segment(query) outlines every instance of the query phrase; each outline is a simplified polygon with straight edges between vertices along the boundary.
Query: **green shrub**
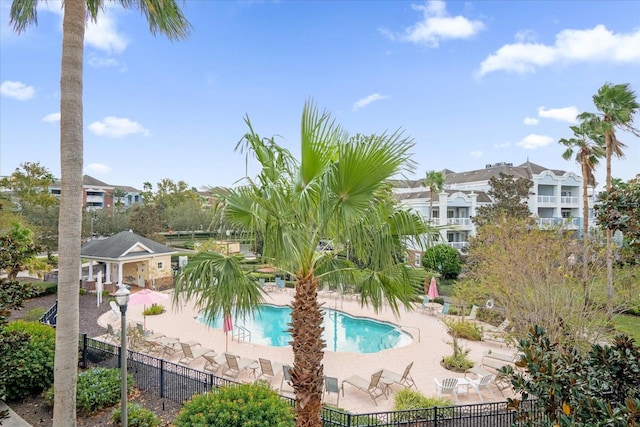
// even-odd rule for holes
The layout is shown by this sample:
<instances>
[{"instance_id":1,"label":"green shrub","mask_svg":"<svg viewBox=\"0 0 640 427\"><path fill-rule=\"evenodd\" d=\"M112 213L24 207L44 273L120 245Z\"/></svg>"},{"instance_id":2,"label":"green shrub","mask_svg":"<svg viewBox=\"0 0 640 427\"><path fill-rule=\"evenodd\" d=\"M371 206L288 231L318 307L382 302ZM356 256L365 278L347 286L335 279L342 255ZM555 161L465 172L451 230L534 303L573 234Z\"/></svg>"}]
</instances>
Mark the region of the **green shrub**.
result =
<instances>
[{"instance_id":1,"label":"green shrub","mask_svg":"<svg viewBox=\"0 0 640 427\"><path fill-rule=\"evenodd\" d=\"M430 247L425 251L422 262L424 267L428 270L436 271L440 274L442 278L451 279L457 278L461 271L462 267L462 260L458 251L454 248L446 244L441 244Z\"/></svg>"},{"instance_id":2,"label":"green shrub","mask_svg":"<svg viewBox=\"0 0 640 427\"><path fill-rule=\"evenodd\" d=\"M6 371L0 380L7 388L6 400L18 400L42 391L53 383L53 378L55 347L55 330L49 326L34 322L18 320L7 325L5 330L10 334L15 333L19 334L24 333L29 336L27 343L18 350L10 350L5 354L0 355L6 360Z\"/></svg>"},{"instance_id":3,"label":"green shrub","mask_svg":"<svg viewBox=\"0 0 640 427\"><path fill-rule=\"evenodd\" d=\"M462 352L455 355L451 355L443 357L443 366L447 369L456 372L464 372L473 367L474 363L467 358L468 351L466 352Z\"/></svg>"},{"instance_id":4,"label":"green shrub","mask_svg":"<svg viewBox=\"0 0 640 427\"><path fill-rule=\"evenodd\" d=\"M159 426L160 422L159 418L150 410L141 406L136 403L131 403L127 405L127 421L128 427L154 427ZM119 406L112 412L112 421L117 425L121 425L121 406Z\"/></svg>"},{"instance_id":5,"label":"green shrub","mask_svg":"<svg viewBox=\"0 0 640 427\"><path fill-rule=\"evenodd\" d=\"M395 414L395 421L402 421L429 420L433 419L433 415L434 409L429 409L436 406L443 407L452 406L453 404L450 400L440 397L426 397L419 392L406 388L395 394L393 410L398 411L425 409L421 411L415 411L404 413ZM439 408L438 413L441 416L453 415L453 409L448 409L440 410Z\"/></svg>"},{"instance_id":6,"label":"green shrub","mask_svg":"<svg viewBox=\"0 0 640 427\"><path fill-rule=\"evenodd\" d=\"M482 331L480 327L476 324L468 321L461 320L459 321L450 322L451 333L455 333L457 337L474 341L482 341Z\"/></svg>"},{"instance_id":7,"label":"green shrub","mask_svg":"<svg viewBox=\"0 0 640 427\"><path fill-rule=\"evenodd\" d=\"M245 426L268 427L286 427L295 425L293 411L289 404L267 385L256 382L256 384L247 384L224 386L209 393L194 396L191 400L185 403L182 409L174 421L175 427L198 427L202 426L217 427L241 427Z\"/></svg>"},{"instance_id":8,"label":"green shrub","mask_svg":"<svg viewBox=\"0 0 640 427\"><path fill-rule=\"evenodd\" d=\"M163 305L154 303L143 311L143 315L148 316L153 315L157 315L161 314L165 312L165 309Z\"/></svg>"},{"instance_id":9,"label":"green shrub","mask_svg":"<svg viewBox=\"0 0 640 427\"><path fill-rule=\"evenodd\" d=\"M79 291L79 295L85 295L87 294L87 290L84 288L80 288Z\"/></svg>"},{"instance_id":10,"label":"green shrub","mask_svg":"<svg viewBox=\"0 0 640 427\"><path fill-rule=\"evenodd\" d=\"M497 310L480 307L477 313L477 318L478 320L493 326L497 326L501 324L505 320L505 316L503 312Z\"/></svg>"},{"instance_id":11,"label":"green shrub","mask_svg":"<svg viewBox=\"0 0 640 427\"><path fill-rule=\"evenodd\" d=\"M121 371L118 369L104 368L95 368L78 373L76 407L79 411L89 414L95 413L107 407L112 406L120 401L121 393ZM45 394L45 399L49 405L53 405L54 393L52 386ZM130 392L132 386L133 380L132 376L128 374L127 379L128 392Z\"/></svg>"},{"instance_id":12,"label":"green shrub","mask_svg":"<svg viewBox=\"0 0 640 427\"><path fill-rule=\"evenodd\" d=\"M53 282L39 281L34 282L30 282L29 285L33 288L35 292L35 296L41 296L53 294L57 293L57 283Z\"/></svg>"}]
</instances>

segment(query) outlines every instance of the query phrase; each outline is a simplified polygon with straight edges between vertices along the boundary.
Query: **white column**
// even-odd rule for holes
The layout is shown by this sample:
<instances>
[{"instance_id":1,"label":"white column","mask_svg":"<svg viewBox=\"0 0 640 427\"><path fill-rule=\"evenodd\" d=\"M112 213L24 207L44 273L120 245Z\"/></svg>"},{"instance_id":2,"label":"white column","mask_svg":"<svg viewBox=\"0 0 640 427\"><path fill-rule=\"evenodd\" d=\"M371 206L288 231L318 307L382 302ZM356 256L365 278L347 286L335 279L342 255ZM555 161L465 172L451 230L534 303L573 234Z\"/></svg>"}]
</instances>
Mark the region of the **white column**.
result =
<instances>
[{"instance_id":1,"label":"white column","mask_svg":"<svg viewBox=\"0 0 640 427\"><path fill-rule=\"evenodd\" d=\"M88 280L91 281L93 280L93 260L91 260L90 262L89 260L88 276Z\"/></svg>"},{"instance_id":2,"label":"white column","mask_svg":"<svg viewBox=\"0 0 640 427\"><path fill-rule=\"evenodd\" d=\"M124 284L123 283L123 271L122 266L123 264L120 260L118 263L118 279L117 283L120 285Z\"/></svg>"},{"instance_id":3,"label":"white column","mask_svg":"<svg viewBox=\"0 0 640 427\"><path fill-rule=\"evenodd\" d=\"M106 276L105 283L109 283L108 284L112 283L111 280L111 273L112 263L109 261L107 261L106 266Z\"/></svg>"}]
</instances>

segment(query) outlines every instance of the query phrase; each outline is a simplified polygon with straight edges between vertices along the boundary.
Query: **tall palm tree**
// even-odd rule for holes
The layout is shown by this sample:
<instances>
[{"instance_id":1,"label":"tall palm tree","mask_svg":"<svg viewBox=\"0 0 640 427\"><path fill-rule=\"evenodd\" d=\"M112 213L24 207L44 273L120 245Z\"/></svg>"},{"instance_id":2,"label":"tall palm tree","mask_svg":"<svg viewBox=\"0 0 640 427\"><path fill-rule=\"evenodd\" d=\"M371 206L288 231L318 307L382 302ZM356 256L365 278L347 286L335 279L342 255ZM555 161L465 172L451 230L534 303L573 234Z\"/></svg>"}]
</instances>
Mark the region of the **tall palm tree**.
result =
<instances>
[{"instance_id":1,"label":"tall palm tree","mask_svg":"<svg viewBox=\"0 0 640 427\"><path fill-rule=\"evenodd\" d=\"M430 170L426 172L424 184L429 189L430 193L429 222L432 226L433 216L433 202L434 192L440 193L444 189L445 181L445 174L441 171ZM428 238L429 243L431 243L431 235L429 235Z\"/></svg>"},{"instance_id":2,"label":"tall palm tree","mask_svg":"<svg viewBox=\"0 0 640 427\"><path fill-rule=\"evenodd\" d=\"M625 144L618 140L616 134L617 129L627 130L638 136L638 130L633 127L633 120L640 107L636 99L635 93L627 83L614 85L606 82L593 97L593 101L601 116L602 126L602 131L604 135L606 164L606 191L611 190L611 160L614 155L621 159L624 155ZM613 263L612 230L606 229L607 247L607 298L610 303L613 296Z\"/></svg>"},{"instance_id":3,"label":"tall palm tree","mask_svg":"<svg viewBox=\"0 0 640 427\"><path fill-rule=\"evenodd\" d=\"M595 188L595 180L594 171L600 159L604 157L605 152L604 145L604 139L598 131L601 126L599 118L591 113L582 113L577 117L582 121L579 125L570 127L574 135L572 138L563 138L558 141L567 148L561 155L566 160L570 159L575 155L575 161L580 164L583 178L582 188L583 208L583 238L582 275L583 284L585 295L585 304L588 304L590 292L589 285L588 257L589 249L588 240L589 218L588 187L591 186Z\"/></svg>"},{"instance_id":4,"label":"tall palm tree","mask_svg":"<svg viewBox=\"0 0 640 427\"><path fill-rule=\"evenodd\" d=\"M61 72L60 83L60 137L61 187L58 248L59 254L58 309L54 374L54 409L53 426L58 427L76 426L77 341L79 332L78 301L82 214L83 125L83 52L86 15L95 22L103 5L103 0L64 0ZM148 19L152 33L162 32L172 39L185 38L189 29L189 24L174 0L152 0L133 2L129 0L119 0L121 6L138 8ZM21 34L29 25L37 23L37 0L13 0L10 13L10 21L15 31Z\"/></svg>"},{"instance_id":5,"label":"tall palm tree","mask_svg":"<svg viewBox=\"0 0 640 427\"><path fill-rule=\"evenodd\" d=\"M377 312L385 298L394 312L398 313L400 304L411 307L411 296L421 288L421 279L414 276L417 272L404 266L404 239L418 241L418 237L428 230L419 216L400 209L392 196L387 180L399 172L413 168L408 151L414 144L400 133L348 137L327 113L319 113L313 103L306 103L302 114L301 157L299 162L285 149L277 145L272 138L261 138L246 120L250 130L236 148L256 157L263 168L255 180L247 178L244 185L219 194L221 207L218 213L231 227L249 230L263 242L262 259L295 278L295 295L293 299L290 328L294 358L292 381L296 397L296 426L319 427L323 378L322 310L316 294L320 285L347 283L357 285L364 304L371 304ZM246 316L262 299L256 279L241 270L236 257L216 253L198 255L184 269L176 281L175 297L194 297L208 317ZM332 241L330 250L318 250L321 241ZM348 241L349 259L344 255Z\"/></svg>"}]
</instances>

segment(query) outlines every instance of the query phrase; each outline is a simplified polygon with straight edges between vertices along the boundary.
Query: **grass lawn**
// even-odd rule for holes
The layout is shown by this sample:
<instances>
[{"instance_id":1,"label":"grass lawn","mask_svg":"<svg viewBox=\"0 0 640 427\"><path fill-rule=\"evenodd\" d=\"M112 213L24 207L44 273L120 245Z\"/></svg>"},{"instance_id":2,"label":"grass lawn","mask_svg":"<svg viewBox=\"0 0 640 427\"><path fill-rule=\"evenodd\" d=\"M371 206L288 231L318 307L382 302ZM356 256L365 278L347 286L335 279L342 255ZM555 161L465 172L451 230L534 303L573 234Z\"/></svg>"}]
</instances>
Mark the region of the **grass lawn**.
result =
<instances>
[{"instance_id":1,"label":"grass lawn","mask_svg":"<svg viewBox=\"0 0 640 427\"><path fill-rule=\"evenodd\" d=\"M620 315L615 318L614 322L616 329L627 334L636 340L636 344L640 344L640 316L628 315Z\"/></svg>"}]
</instances>

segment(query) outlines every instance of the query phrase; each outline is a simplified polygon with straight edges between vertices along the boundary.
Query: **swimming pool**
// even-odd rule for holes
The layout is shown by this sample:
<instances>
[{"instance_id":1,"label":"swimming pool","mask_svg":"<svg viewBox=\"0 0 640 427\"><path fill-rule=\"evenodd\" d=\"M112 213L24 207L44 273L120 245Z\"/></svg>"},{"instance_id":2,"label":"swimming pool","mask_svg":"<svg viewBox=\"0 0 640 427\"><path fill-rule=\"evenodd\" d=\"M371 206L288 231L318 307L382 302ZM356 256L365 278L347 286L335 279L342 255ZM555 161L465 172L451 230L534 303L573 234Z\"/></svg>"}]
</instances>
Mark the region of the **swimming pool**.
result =
<instances>
[{"instance_id":1,"label":"swimming pool","mask_svg":"<svg viewBox=\"0 0 640 427\"><path fill-rule=\"evenodd\" d=\"M324 309L324 328L323 338L326 342L326 350L338 352L373 353L386 349L402 347L413 341L411 335L401 330L393 324L368 318L350 316L342 311ZM289 306L262 305L254 312L254 316L243 320L238 318L237 324L251 331L251 343L280 347L288 346L292 338L287 331L291 317L291 310ZM201 314L197 320L214 328L222 329L222 319L216 319L212 322L206 322Z\"/></svg>"}]
</instances>

